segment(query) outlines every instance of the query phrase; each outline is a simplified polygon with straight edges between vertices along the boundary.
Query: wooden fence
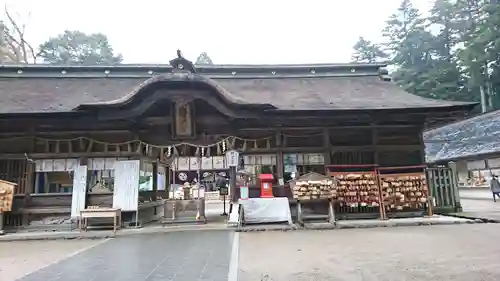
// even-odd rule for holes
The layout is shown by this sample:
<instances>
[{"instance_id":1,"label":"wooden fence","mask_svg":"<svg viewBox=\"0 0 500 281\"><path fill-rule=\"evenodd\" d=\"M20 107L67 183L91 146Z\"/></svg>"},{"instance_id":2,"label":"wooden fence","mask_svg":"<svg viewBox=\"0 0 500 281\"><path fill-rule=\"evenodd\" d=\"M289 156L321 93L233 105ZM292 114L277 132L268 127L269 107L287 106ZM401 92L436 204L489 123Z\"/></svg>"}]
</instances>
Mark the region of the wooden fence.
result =
<instances>
[{"instance_id":1,"label":"wooden fence","mask_svg":"<svg viewBox=\"0 0 500 281\"><path fill-rule=\"evenodd\" d=\"M430 191L430 195L434 198L434 204L436 212L441 213L457 212L461 210L460 198L458 192L458 183L455 163L450 162L448 165L430 166L426 169L428 185Z\"/></svg>"}]
</instances>

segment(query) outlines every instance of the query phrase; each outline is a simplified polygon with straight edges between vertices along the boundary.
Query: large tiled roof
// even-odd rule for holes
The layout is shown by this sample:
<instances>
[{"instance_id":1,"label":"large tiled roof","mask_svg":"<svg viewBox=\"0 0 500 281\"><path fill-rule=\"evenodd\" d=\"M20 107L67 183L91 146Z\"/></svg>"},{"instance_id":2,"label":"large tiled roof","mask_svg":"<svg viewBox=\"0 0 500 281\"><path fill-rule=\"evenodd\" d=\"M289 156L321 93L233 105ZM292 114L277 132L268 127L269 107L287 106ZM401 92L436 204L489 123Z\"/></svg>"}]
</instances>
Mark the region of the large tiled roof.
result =
<instances>
[{"instance_id":1,"label":"large tiled roof","mask_svg":"<svg viewBox=\"0 0 500 281\"><path fill-rule=\"evenodd\" d=\"M262 104L270 104L280 110L325 110L427 108L466 105L466 103L427 99L407 93L379 73L380 65L365 65L350 64L346 65L292 65L238 66L216 65L201 68L196 76L205 77L218 86L219 92L227 95L227 99L237 103ZM45 112L69 111L82 104L107 102L121 99L153 76L162 74L166 81L172 69L168 66L125 66L115 67L60 67L38 66L27 67L5 66L0 68L0 113Z\"/></svg>"},{"instance_id":2,"label":"large tiled roof","mask_svg":"<svg viewBox=\"0 0 500 281\"><path fill-rule=\"evenodd\" d=\"M500 110L483 114L438 128L424 132L424 139L426 146L426 156L428 162L432 162L456 159L491 153L500 152Z\"/></svg>"}]
</instances>

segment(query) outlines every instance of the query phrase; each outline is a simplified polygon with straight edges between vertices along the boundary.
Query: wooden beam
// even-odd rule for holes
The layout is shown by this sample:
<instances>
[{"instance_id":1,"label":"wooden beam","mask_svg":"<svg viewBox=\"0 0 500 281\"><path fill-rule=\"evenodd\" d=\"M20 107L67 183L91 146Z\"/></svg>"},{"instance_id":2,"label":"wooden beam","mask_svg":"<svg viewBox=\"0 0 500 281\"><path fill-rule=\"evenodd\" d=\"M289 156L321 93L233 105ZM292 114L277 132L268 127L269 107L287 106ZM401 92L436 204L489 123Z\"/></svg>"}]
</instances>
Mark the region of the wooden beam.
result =
<instances>
[{"instance_id":1,"label":"wooden beam","mask_svg":"<svg viewBox=\"0 0 500 281\"><path fill-rule=\"evenodd\" d=\"M416 124L412 125L380 125L372 126L368 125L352 126L320 126L322 127L315 126L307 127L309 126L293 127L264 127L260 128L254 127L247 127L243 128L237 130L239 131L275 131L276 129L285 130L312 130L335 129L341 130L348 129L371 129L372 127L381 128L416 128L420 125Z\"/></svg>"},{"instance_id":2,"label":"wooden beam","mask_svg":"<svg viewBox=\"0 0 500 281\"><path fill-rule=\"evenodd\" d=\"M197 114L195 122L196 121L198 123L210 125L215 125L221 123L229 123L232 119L226 117L212 115L208 116L198 116ZM167 125L172 124L173 120L171 116L161 116L159 117L147 117L143 118L139 124L152 125Z\"/></svg>"},{"instance_id":3,"label":"wooden beam","mask_svg":"<svg viewBox=\"0 0 500 281\"><path fill-rule=\"evenodd\" d=\"M94 134L106 134L110 135L121 134L131 134L130 130L74 130L62 131L59 130L55 131L37 131L33 133L33 137L53 136L64 135L70 136L74 135L79 136L86 136ZM0 132L0 136L3 137L7 136L11 137L26 136L26 132Z\"/></svg>"},{"instance_id":4,"label":"wooden beam","mask_svg":"<svg viewBox=\"0 0 500 281\"><path fill-rule=\"evenodd\" d=\"M320 153L324 152L324 147L284 147L280 149L283 153ZM352 146L338 146L332 145L329 151L373 151L376 147L372 145ZM421 145L378 145L377 147L379 151L404 150L419 150ZM274 153L279 152L277 148L266 149L256 148L248 148L244 153L253 154L270 153Z\"/></svg>"},{"instance_id":5,"label":"wooden beam","mask_svg":"<svg viewBox=\"0 0 500 281\"><path fill-rule=\"evenodd\" d=\"M111 151L107 153L99 152L95 152L87 153L85 152L79 153L32 153L28 154L28 158L33 159L56 159L77 158L106 157L140 157L141 155L137 153L133 152L132 153L128 152L122 152L118 153ZM7 153L3 154L0 154L0 159L26 159L26 155L23 153Z\"/></svg>"}]
</instances>

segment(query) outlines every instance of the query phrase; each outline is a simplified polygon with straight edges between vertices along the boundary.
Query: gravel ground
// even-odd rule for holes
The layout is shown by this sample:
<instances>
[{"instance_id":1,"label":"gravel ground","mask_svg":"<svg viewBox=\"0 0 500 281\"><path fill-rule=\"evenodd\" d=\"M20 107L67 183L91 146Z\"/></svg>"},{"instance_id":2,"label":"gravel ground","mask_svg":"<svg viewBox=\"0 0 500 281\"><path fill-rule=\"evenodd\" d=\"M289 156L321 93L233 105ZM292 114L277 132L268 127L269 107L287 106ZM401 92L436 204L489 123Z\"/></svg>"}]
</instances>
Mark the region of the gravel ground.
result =
<instances>
[{"instance_id":1,"label":"gravel ground","mask_svg":"<svg viewBox=\"0 0 500 281\"><path fill-rule=\"evenodd\" d=\"M29 241L7 242L0 242L0 281L12 281L70 256L101 243L107 240L62 240L58 241Z\"/></svg>"},{"instance_id":2,"label":"gravel ground","mask_svg":"<svg viewBox=\"0 0 500 281\"><path fill-rule=\"evenodd\" d=\"M420 280L424 281L439 280L478 281L500 280L500 248L498 244L500 232L500 224L474 224L466 225L432 226L339 230L329 231L267 232L255 233L240 233L239 281L258 281L333 280L351 281L364 280L402 281L407 280Z\"/></svg>"}]
</instances>

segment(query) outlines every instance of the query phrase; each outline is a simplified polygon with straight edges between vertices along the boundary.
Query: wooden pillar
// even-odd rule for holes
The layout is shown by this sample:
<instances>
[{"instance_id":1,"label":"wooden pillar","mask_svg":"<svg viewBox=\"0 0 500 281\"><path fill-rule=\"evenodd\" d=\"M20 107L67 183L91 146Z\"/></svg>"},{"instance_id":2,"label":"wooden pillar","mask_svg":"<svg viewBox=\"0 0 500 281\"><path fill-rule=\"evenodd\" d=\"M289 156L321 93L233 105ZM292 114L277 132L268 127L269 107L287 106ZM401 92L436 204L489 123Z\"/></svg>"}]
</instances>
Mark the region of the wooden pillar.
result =
<instances>
[{"instance_id":1,"label":"wooden pillar","mask_svg":"<svg viewBox=\"0 0 500 281\"><path fill-rule=\"evenodd\" d=\"M374 163L372 164L379 164L379 158L378 139L378 129L375 124L372 124L371 128L372 138L372 142L374 158Z\"/></svg>"},{"instance_id":2,"label":"wooden pillar","mask_svg":"<svg viewBox=\"0 0 500 281\"><path fill-rule=\"evenodd\" d=\"M420 129L419 137L419 141L420 149L419 149L421 160L420 158L421 162L422 165L426 164L425 153L425 145L423 135L423 128Z\"/></svg>"},{"instance_id":3,"label":"wooden pillar","mask_svg":"<svg viewBox=\"0 0 500 281\"><path fill-rule=\"evenodd\" d=\"M170 165L166 167L166 174L165 185L166 183L165 189L166 195L166 199L170 199L170 196L171 184L175 183L175 173L171 165Z\"/></svg>"},{"instance_id":4,"label":"wooden pillar","mask_svg":"<svg viewBox=\"0 0 500 281\"><path fill-rule=\"evenodd\" d=\"M330 130L327 128L325 128L323 132L323 143L324 153L323 151L324 159L324 164L326 165L330 165L331 163L331 149Z\"/></svg>"},{"instance_id":5,"label":"wooden pillar","mask_svg":"<svg viewBox=\"0 0 500 281\"><path fill-rule=\"evenodd\" d=\"M276 145L277 149L276 158L276 163L277 175L278 179L284 179L284 163L282 147L283 147L281 142L282 138L282 136L281 131L277 130L275 135L276 139Z\"/></svg>"},{"instance_id":6,"label":"wooden pillar","mask_svg":"<svg viewBox=\"0 0 500 281\"><path fill-rule=\"evenodd\" d=\"M157 191L158 189L158 185L157 187L158 181L158 165L157 161L155 161L151 164L153 164L152 175L152 192L152 201L156 201L158 197Z\"/></svg>"},{"instance_id":7,"label":"wooden pillar","mask_svg":"<svg viewBox=\"0 0 500 281\"><path fill-rule=\"evenodd\" d=\"M27 161L26 165L26 169L25 188L25 195L35 193L35 187L37 183L36 178L37 173L36 172L36 168L35 166L36 164L30 161L26 160Z\"/></svg>"},{"instance_id":8,"label":"wooden pillar","mask_svg":"<svg viewBox=\"0 0 500 281\"><path fill-rule=\"evenodd\" d=\"M451 189L452 187L451 193L454 200L455 201L451 203L454 204L455 210L455 211L459 212L463 210L462 209L458 187L458 175L457 171L456 164L455 162L450 162L449 161L448 166L450 168L451 180Z\"/></svg>"}]
</instances>

